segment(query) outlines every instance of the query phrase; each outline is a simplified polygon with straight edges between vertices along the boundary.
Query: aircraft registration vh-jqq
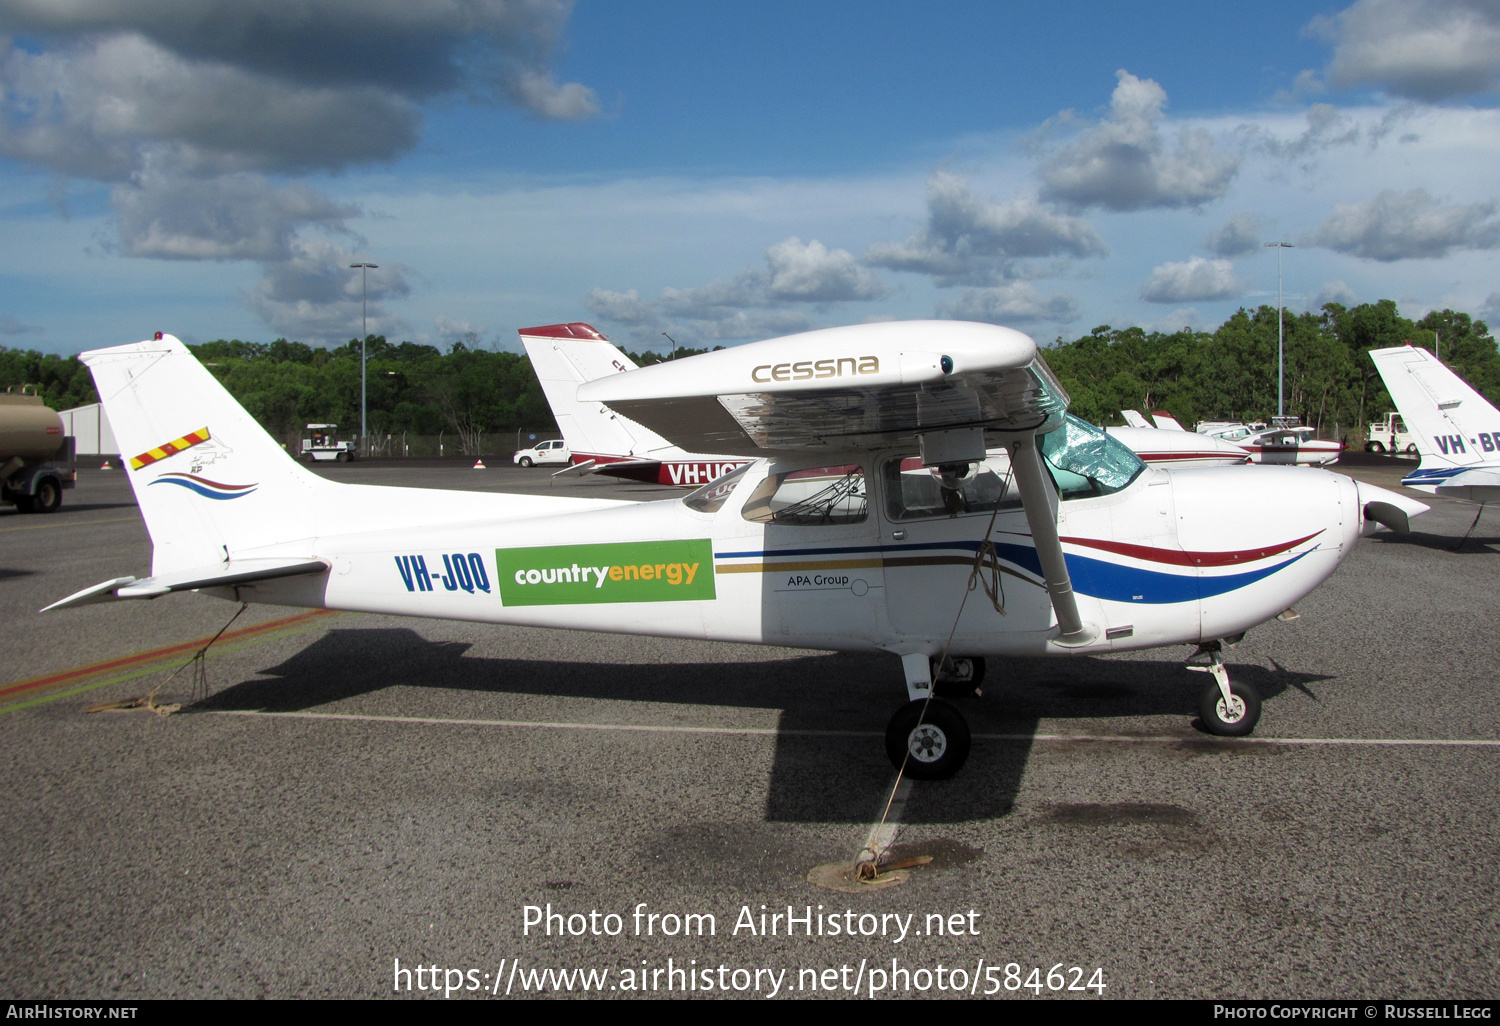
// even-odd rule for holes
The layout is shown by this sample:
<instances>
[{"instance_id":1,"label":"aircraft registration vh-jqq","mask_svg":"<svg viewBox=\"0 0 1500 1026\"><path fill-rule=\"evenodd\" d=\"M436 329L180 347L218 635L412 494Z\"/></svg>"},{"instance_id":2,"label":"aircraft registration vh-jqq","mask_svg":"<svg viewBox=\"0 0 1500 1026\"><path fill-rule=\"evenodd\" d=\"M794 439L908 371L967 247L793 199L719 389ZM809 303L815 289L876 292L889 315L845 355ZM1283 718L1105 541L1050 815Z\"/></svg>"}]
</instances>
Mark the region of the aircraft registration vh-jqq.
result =
<instances>
[{"instance_id":1,"label":"aircraft registration vh-jqq","mask_svg":"<svg viewBox=\"0 0 1500 1026\"><path fill-rule=\"evenodd\" d=\"M639 502L343 484L316 476L287 455L177 339L170 336L83 354L115 430L153 545L151 576L111 578L47 609L192 591L240 601L547 627L890 653L901 660L907 699L889 722L886 751L910 776L941 779L957 771L969 753L969 730L957 707L933 695L950 680L969 688L982 674L984 657L1090 655L1182 644L1198 646L1190 661L1212 674L1198 709L1208 731L1248 735L1261 713L1256 692L1229 679L1222 649L1313 590L1377 523L1401 531L1423 504L1330 472L1298 467L1151 468L1105 432L1067 413L1068 397L1026 334L990 324L918 320L839 327L763 341L609 376L579 387L579 399L601 402L688 451L720 453L752 461L683 497Z\"/></svg>"}]
</instances>

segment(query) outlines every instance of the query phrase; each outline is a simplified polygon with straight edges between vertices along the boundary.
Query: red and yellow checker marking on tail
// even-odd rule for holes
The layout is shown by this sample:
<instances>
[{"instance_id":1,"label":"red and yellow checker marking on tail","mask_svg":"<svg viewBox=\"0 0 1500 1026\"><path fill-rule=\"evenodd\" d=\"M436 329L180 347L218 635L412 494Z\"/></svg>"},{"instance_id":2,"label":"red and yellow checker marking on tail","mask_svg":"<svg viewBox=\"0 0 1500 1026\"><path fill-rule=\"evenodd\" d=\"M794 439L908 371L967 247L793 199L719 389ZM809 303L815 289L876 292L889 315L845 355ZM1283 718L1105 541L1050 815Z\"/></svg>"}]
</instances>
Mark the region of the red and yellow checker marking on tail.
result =
<instances>
[{"instance_id":1,"label":"red and yellow checker marking on tail","mask_svg":"<svg viewBox=\"0 0 1500 1026\"><path fill-rule=\"evenodd\" d=\"M130 463L132 469L140 469L150 464L209 440L210 434L208 427L204 428L131 458Z\"/></svg>"}]
</instances>

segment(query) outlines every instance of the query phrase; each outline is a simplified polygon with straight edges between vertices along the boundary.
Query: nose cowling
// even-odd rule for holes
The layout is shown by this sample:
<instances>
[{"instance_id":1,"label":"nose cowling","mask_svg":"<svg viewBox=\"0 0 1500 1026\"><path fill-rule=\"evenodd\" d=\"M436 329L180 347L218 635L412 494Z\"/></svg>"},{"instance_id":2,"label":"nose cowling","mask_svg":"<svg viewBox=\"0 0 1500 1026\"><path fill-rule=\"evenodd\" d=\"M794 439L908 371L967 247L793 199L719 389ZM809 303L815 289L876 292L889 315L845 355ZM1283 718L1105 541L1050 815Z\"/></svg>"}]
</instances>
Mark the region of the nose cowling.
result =
<instances>
[{"instance_id":1,"label":"nose cowling","mask_svg":"<svg viewBox=\"0 0 1500 1026\"><path fill-rule=\"evenodd\" d=\"M1325 580L1358 538L1365 521L1357 486L1351 479L1322 470L1290 466L1244 466L1173 472L1173 490L1180 547L1197 563L1199 576L1201 639L1227 638L1272 618L1295 604Z\"/></svg>"}]
</instances>

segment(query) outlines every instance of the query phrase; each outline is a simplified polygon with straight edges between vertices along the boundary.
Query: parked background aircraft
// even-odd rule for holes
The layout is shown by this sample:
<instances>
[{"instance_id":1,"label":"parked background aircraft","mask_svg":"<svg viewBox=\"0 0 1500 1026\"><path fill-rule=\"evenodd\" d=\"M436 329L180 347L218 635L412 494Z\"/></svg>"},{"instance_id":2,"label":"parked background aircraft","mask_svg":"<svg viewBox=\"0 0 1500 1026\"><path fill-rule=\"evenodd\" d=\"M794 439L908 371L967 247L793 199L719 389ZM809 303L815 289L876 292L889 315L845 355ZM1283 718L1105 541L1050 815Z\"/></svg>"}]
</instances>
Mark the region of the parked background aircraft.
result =
<instances>
[{"instance_id":1,"label":"parked background aircraft","mask_svg":"<svg viewBox=\"0 0 1500 1026\"><path fill-rule=\"evenodd\" d=\"M1414 437L1421 459L1418 467L1401 482L1412 489L1484 503L1500 500L1500 411L1427 350L1411 345L1371 351L1370 355L1408 429Z\"/></svg>"},{"instance_id":2,"label":"parked background aircraft","mask_svg":"<svg viewBox=\"0 0 1500 1026\"><path fill-rule=\"evenodd\" d=\"M749 463L684 497L644 503L345 484L316 476L285 453L178 340L168 337L83 354L128 459L128 474L153 543L151 576L111 578L47 608L155 597L188 590L240 601L587 630L889 653L900 659L908 700L891 719L885 740L890 759L915 777L951 776L969 754L969 732L959 707L932 696L945 673L973 682L986 656L1092 655L1169 645L1192 644L1211 679L1198 703L1205 728L1228 736L1250 733L1261 711L1254 689L1229 679L1223 648L1316 588L1377 522L1401 530L1422 504L1329 472L1255 466L1166 471L1148 467L1115 438L1066 413L1068 399L1027 335L995 325L926 320L867 324L769 340L598 379L580 388L580 400L603 403L687 450L724 452ZM211 442L218 447L211 474L192 471L191 453Z\"/></svg>"},{"instance_id":3,"label":"parked background aircraft","mask_svg":"<svg viewBox=\"0 0 1500 1026\"><path fill-rule=\"evenodd\" d=\"M580 401L577 397L578 386L592 380L637 369L636 363L593 328L583 322L523 328L518 331L556 420L572 454L572 465L582 473L596 473L666 485L698 487L749 462L745 458L687 452L648 428L619 415L601 403Z\"/></svg>"},{"instance_id":4,"label":"parked background aircraft","mask_svg":"<svg viewBox=\"0 0 1500 1026\"><path fill-rule=\"evenodd\" d=\"M1152 416L1164 439L1180 434L1199 439L1212 439L1208 444L1222 448L1235 447L1250 462L1274 465L1297 465L1320 466L1336 463L1344 447L1342 443L1315 438L1315 428L1291 426L1265 428L1230 422L1215 422L1200 424L1196 432L1187 432L1177 420L1165 412L1156 412ZM1128 424L1135 428L1150 427L1136 410L1122 411Z\"/></svg>"}]
</instances>

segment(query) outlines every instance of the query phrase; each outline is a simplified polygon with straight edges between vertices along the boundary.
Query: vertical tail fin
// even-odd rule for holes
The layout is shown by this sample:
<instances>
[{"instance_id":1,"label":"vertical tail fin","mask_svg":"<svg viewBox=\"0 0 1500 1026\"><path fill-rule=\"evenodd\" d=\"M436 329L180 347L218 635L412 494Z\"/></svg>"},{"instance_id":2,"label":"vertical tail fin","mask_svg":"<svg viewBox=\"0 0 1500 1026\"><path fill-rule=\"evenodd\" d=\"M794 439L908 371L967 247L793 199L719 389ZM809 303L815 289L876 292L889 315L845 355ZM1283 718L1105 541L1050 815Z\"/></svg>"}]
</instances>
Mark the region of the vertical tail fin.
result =
<instances>
[{"instance_id":1,"label":"vertical tail fin","mask_svg":"<svg viewBox=\"0 0 1500 1026\"><path fill-rule=\"evenodd\" d=\"M580 402L575 395L579 384L638 368L632 360L587 324L562 324L520 329L521 338L551 408L571 451L576 454L616 456L658 459L682 458L682 451L656 433L616 413L600 402Z\"/></svg>"},{"instance_id":2,"label":"vertical tail fin","mask_svg":"<svg viewBox=\"0 0 1500 1026\"><path fill-rule=\"evenodd\" d=\"M209 566L244 550L318 534L309 514L316 495L331 486L299 465L229 394L216 378L173 336L84 353L79 357L89 368L121 449L122 461L153 541L153 575Z\"/></svg>"},{"instance_id":3,"label":"vertical tail fin","mask_svg":"<svg viewBox=\"0 0 1500 1026\"><path fill-rule=\"evenodd\" d=\"M1403 346L1369 352L1408 430L1413 433L1422 460L1417 474L1412 475L1411 484L1422 473L1500 461L1500 411L1424 348Z\"/></svg>"}]
</instances>

